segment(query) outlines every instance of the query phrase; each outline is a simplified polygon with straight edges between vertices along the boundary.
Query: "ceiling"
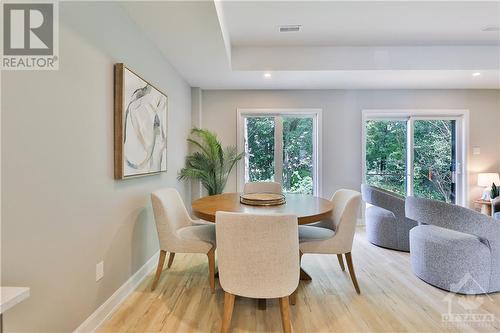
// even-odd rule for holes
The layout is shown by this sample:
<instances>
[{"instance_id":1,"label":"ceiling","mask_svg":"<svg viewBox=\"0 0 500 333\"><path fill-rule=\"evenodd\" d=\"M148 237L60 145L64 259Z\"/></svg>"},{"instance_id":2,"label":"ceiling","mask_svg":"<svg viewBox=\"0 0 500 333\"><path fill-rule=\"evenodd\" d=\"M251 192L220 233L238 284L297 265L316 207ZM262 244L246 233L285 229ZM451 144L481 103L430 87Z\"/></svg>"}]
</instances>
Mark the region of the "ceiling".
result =
<instances>
[{"instance_id":1,"label":"ceiling","mask_svg":"<svg viewBox=\"0 0 500 333\"><path fill-rule=\"evenodd\" d=\"M253 46L257 45L274 46L369 46L434 45L476 45L493 44L497 46L500 42L499 33L481 31L485 26L499 24L500 10L500 2L492 2L480 4L476 2L353 2L289 2L285 4L280 2L240 2L223 2L225 18L232 45L237 46ZM302 31L298 33L279 33L278 25L302 24Z\"/></svg>"},{"instance_id":2,"label":"ceiling","mask_svg":"<svg viewBox=\"0 0 500 333\"><path fill-rule=\"evenodd\" d=\"M149 2L121 2L130 17L191 86L207 89L400 89L407 88L428 89L451 88L500 88L500 31L481 31L485 26L500 26L500 2L460 2L354 1L307 2L303 1L199 1L153 1ZM301 24L301 32L278 33L278 25ZM263 73L270 73L272 78L265 78Z\"/></svg>"}]
</instances>

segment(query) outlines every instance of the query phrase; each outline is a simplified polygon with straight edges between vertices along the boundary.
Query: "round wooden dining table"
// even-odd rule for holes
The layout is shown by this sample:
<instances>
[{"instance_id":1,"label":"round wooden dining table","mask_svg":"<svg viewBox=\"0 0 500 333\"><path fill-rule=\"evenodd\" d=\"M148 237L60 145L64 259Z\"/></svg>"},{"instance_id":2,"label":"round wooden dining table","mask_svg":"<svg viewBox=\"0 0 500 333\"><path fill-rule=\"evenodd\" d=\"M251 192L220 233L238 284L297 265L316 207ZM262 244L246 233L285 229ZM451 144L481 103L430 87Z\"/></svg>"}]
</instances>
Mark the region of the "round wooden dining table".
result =
<instances>
[{"instance_id":1,"label":"round wooden dining table","mask_svg":"<svg viewBox=\"0 0 500 333\"><path fill-rule=\"evenodd\" d=\"M331 201L310 195L298 194L285 194L286 201L285 204L274 206L253 206L240 203L240 193L224 193L222 194L204 197L196 200L192 203L192 211L195 216L201 219L212 222L216 222L216 212L219 211L249 213L248 214L256 213L260 214L264 213L275 214L292 214L298 216L298 224L306 224L320 221L330 217L333 210L333 205ZM300 274L301 280L311 280L311 277L301 267ZM258 306L260 310L266 310L266 299L259 299Z\"/></svg>"},{"instance_id":2,"label":"round wooden dining table","mask_svg":"<svg viewBox=\"0 0 500 333\"><path fill-rule=\"evenodd\" d=\"M192 211L195 216L206 221L215 222L215 216L217 211L238 212L252 214L261 214L265 213L274 214L292 214L298 216L298 224L306 224L323 220L331 216L333 205L331 201L310 195L298 194L285 194L286 202L285 204L274 206L253 206L240 203L240 193L225 193L222 194L204 197L196 200L192 203Z\"/></svg>"}]
</instances>

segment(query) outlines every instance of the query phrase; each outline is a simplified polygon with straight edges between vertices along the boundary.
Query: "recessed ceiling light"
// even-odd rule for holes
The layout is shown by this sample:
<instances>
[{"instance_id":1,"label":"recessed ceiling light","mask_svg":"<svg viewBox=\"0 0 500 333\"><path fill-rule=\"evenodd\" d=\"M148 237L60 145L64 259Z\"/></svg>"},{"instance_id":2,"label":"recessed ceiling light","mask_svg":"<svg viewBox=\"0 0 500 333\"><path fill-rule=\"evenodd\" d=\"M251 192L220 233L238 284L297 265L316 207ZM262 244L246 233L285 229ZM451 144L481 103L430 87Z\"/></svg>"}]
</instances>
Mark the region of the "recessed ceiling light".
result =
<instances>
[{"instance_id":1,"label":"recessed ceiling light","mask_svg":"<svg viewBox=\"0 0 500 333\"><path fill-rule=\"evenodd\" d=\"M476 72L472 74L473 77L477 77L481 76L481 73L480 72Z\"/></svg>"},{"instance_id":2,"label":"recessed ceiling light","mask_svg":"<svg viewBox=\"0 0 500 333\"><path fill-rule=\"evenodd\" d=\"M264 78L271 78L271 73L264 73L263 77L264 75Z\"/></svg>"}]
</instances>

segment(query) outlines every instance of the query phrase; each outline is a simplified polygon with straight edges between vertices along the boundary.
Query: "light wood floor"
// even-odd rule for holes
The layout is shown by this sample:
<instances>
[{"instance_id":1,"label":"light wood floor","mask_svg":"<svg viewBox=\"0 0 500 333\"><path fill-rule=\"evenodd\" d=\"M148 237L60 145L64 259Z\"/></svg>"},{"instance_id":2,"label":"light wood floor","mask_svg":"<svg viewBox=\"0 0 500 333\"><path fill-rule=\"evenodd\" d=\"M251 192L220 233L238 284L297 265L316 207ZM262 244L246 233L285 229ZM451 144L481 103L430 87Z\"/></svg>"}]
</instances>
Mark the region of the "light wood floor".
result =
<instances>
[{"instance_id":1,"label":"light wood floor","mask_svg":"<svg viewBox=\"0 0 500 333\"><path fill-rule=\"evenodd\" d=\"M361 290L361 295L356 294L348 274L341 271L336 256L304 255L303 266L314 280L300 283L296 306L291 306L292 329L296 332L441 332L445 331L478 332L500 332L500 293L487 296L456 296L428 285L414 276L411 271L408 254L377 247L368 243L363 229L358 228L353 251L353 260ZM223 308L223 292L218 284L216 294L211 294L207 280L207 263L205 255L187 255L177 254L171 268L163 271L161 280L155 292L150 291L152 275L139 287L101 328L100 332L219 332ZM269 300L267 310L257 310L257 300L237 298L232 321L233 332L281 332L281 325L279 308L277 300ZM486 324L461 324L445 325L442 320L442 314L447 314L450 295L453 314L494 314L494 321Z\"/></svg>"}]
</instances>

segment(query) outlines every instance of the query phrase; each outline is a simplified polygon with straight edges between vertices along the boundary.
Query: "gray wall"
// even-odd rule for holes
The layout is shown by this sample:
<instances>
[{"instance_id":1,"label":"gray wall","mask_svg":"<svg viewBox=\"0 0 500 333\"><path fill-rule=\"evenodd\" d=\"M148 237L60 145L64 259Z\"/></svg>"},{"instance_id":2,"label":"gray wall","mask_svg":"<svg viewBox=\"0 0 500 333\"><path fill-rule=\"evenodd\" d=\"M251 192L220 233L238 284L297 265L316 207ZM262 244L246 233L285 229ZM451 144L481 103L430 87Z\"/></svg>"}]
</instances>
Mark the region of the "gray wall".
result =
<instances>
[{"instance_id":1,"label":"gray wall","mask_svg":"<svg viewBox=\"0 0 500 333\"><path fill-rule=\"evenodd\" d=\"M141 34L120 7L109 3L60 3L60 71L2 72L2 247L2 285L31 286L31 297L4 315L5 331L28 332L71 332L106 300L159 249L149 198L150 192L162 187L176 186L185 198L190 198L189 187L176 181L176 174L182 166L187 149L185 141L191 125L191 103L190 88L161 55ZM169 95L168 172L160 175L121 181L113 181L113 65L116 61L125 63ZM101 260L105 262L105 277L95 283L95 264Z\"/></svg>"},{"instance_id":2,"label":"gray wall","mask_svg":"<svg viewBox=\"0 0 500 333\"><path fill-rule=\"evenodd\" d=\"M258 91L254 90L207 90L203 92L202 107L202 123L204 127L214 130L226 144L236 145L236 108L323 108L323 146L322 159L323 181L323 196L328 197L336 190L343 187L355 189L359 189L361 180L361 110L369 109L470 109L470 146L481 146L481 155L469 156L470 186L470 198L475 198L481 195L481 189L476 186L476 172L487 171L500 172L500 156L498 146L500 135L499 125L500 119L500 91L496 90L295 90ZM226 187L226 191L236 191L236 176L234 171Z\"/></svg>"}]
</instances>

